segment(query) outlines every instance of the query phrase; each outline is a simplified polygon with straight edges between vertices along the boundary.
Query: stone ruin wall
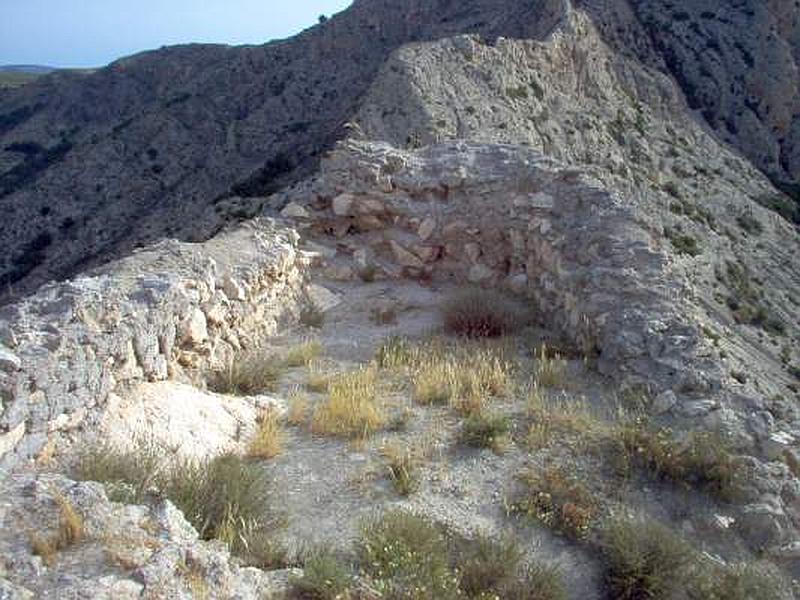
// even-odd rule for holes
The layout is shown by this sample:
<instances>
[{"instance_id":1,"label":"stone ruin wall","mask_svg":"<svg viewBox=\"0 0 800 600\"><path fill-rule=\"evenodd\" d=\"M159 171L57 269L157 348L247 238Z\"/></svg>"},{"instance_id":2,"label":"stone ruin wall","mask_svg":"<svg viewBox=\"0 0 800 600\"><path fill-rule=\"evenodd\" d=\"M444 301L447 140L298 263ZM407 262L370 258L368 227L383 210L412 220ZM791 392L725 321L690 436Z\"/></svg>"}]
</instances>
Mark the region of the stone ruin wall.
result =
<instances>
[{"instance_id":1,"label":"stone ruin wall","mask_svg":"<svg viewBox=\"0 0 800 600\"><path fill-rule=\"evenodd\" d=\"M555 327L588 352L598 351L600 371L620 379L646 382L658 388L714 388L719 382L708 381L709 365L703 364L705 375L687 364L702 341L697 331L678 310L682 293L680 285L666 276L670 260L625 202L576 170L565 168L533 152L517 147L494 145L444 144L414 155L385 145L350 142L342 145L323 162L322 175L310 188L295 191L283 211L302 232L330 248L334 243L336 254L329 252L324 274L333 279L349 280L373 272L379 277L448 280L494 288L501 287L532 300L542 321Z\"/></svg>"},{"instance_id":2,"label":"stone ruin wall","mask_svg":"<svg viewBox=\"0 0 800 600\"><path fill-rule=\"evenodd\" d=\"M205 370L225 362L237 349L250 347L276 332L280 323L297 317L304 295L306 258L297 248L297 234L261 219L199 245L168 241L102 268L94 274L50 285L17 304L0 309L0 469L6 470L29 458L46 459L60 443L76 438L81 430L92 426L111 393L143 381L194 379Z\"/></svg>"}]
</instances>

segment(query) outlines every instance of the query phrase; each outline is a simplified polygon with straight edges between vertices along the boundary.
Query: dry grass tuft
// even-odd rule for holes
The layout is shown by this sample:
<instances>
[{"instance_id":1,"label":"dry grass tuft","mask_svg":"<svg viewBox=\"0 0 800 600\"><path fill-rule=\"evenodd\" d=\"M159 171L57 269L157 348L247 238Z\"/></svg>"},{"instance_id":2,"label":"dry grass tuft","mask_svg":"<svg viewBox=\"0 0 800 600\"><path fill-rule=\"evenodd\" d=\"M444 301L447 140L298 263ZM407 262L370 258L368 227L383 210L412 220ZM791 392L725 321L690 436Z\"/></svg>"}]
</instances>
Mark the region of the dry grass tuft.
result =
<instances>
[{"instance_id":1,"label":"dry grass tuft","mask_svg":"<svg viewBox=\"0 0 800 600\"><path fill-rule=\"evenodd\" d=\"M307 366L323 352L323 345L318 341L312 340L308 340L290 348L286 354L284 361L287 367L298 367Z\"/></svg>"},{"instance_id":2,"label":"dry grass tuft","mask_svg":"<svg viewBox=\"0 0 800 600\"><path fill-rule=\"evenodd\" d=\"M481 289L469 289L457 293L448 299L442 307L442 315L445 331L452 334L472 338L490 338L505 335L521 325L522 319L519 312L507 298L495 292Z\"/></svg>"},{"instance_id":3,"label":"dry grass tuft","mask_svg":"<svg viewBox=\"0 0 800 600\"><path fill-rule=\"evenodd\" d=\"M289 394L288 401L288 407L286 419L289 424L295 426L299 426L306 423L309 415L309 402L307 397L300 390L294 390Z\"/></svg>"},{"instance_id":4,"label":"dry grass tuft","mask_svg":"<svg viewBox=\"0 0 800 600\"><path fill-rule=\"evenodd\" d=\"M315 393L324 393L328 391L328 387L332 376L316 361L312 361L308 366L308 377L305 384L308 391Z\"/></svg>"},{"instance_id":5,"label":"dry grass tuft","mask_svg":"<svg viewBox=\"0 0 800 600\"><path fill-rule=\"evenodd\" d=\"M534 369L534 378L539 385L546 387L563 387L564 379L567 363L560 355L549 352L547 346L543 344L535 353L536 362Z\"/></svg>"},{"instance_id":6,"label":"dry grass tuft","mask_svg":"<svg viewBox=\"0 0 800 600\"><path fill-rule=\"evenodd\" d=\"M381 428L385 423L386 418L377 396L377 370L373 367L365 367L333 377L330 382L327 400L316 409L312 422L312 430L317 433L354 438L365 438Z\"/></svg>"},{"instance_id":7,"label":"dry grass tuft","mask_svg":"<svg viewBox=\"0 0 800 600\"><path fill-rule=\"evenodd\" d=\"M398 442L388 444L381 448L381 454L386 461L389 478L398 493L402 496L408 496L418 488L419 482L419 469L423 460L422 452L417 448Z\"/></svg>"},{"instance_id":8,"label":"dry grass tuft","mask_svg":"<svg viewBox=\"0 0 800 600\"><path fill-rule=\"evenodd\" d=\"M593 413L585 400L572 400L565 397L554 399L548 397L546 393L538 385L534 384L528 394L526 406L527 412L532 421L527 438L528 445L532 449L540 449L551 445L555 440L564 441L569 438L573 439L579 443L584 443L602 430L603 425L597 415Z\"/></svg>"},{"instance_id":9,"label":"dry grass tuft","mask_svg":"<svg viewBox=\"0 0 800 600\"><path fill-rule=\"evenodd\" d=\"M55 532L47 536L37 533L32 534L30 542L33 554L41 557L46 565L51 566L55 563L56 555L61 551L79 542L83 536L84 531L83 520L68 499L59 493L54 498L58 508L58 525Z\"/></svg>"},{"instance_id":10,"label":"dry grass tuft","mask_svg":"<svg viewBox=\"0 0 800 600\"><path fill-rule=\"evenodd\" d=\"M451 347L443 347L436 345L425 348L417 349L418 358L412 376L413 394L415 401L423 405L438 404L448 404L463 414L470 415L479 413L482 409L486 399L492 397L503 397L509 395L514 388L513 365L503 357L500 351L480 345L470 345Z\"/></svg>"},{"instance_id":11,"label":"dry grass tuft","mask_svg":"<svg viewBox=\"0 0 800 600\"><path fill-rule=\"evenodd\" d=\"M511 502L511 510L536 519L554 530L571 538L582 538L588 533L597 515L598 509L597 503L588 489L562 467L554 466L541 471L530 471L520 477L522 488Z\"/></svg>"},{"instance_id":12,"label":"dry grass tuft","mask_svg":"<svg viewBox=\"0 0 800 600\"><path fill-rule=\"evenodd\" d=\"M224 394L247 395L254 395L275 390L278 382L284 370L284 364L279 358L262 350L249 352L232 358L223 369L213 373L208 383L208 387L215 392Z\"/></svg>"},{"instance_id":13,"label":"dry grass tuft","mask_svg":"<svg viewBox=\"0 0 800 600\"><path fill-rule=\"evenodd\" d=\"M281 453L284 439L284 434L278 416L274 410L268 410L260 417L257 429L254 436L251 440L248 447L248 456L255 458L268 459L273 458Z\"/></svg>"}]
</instances>

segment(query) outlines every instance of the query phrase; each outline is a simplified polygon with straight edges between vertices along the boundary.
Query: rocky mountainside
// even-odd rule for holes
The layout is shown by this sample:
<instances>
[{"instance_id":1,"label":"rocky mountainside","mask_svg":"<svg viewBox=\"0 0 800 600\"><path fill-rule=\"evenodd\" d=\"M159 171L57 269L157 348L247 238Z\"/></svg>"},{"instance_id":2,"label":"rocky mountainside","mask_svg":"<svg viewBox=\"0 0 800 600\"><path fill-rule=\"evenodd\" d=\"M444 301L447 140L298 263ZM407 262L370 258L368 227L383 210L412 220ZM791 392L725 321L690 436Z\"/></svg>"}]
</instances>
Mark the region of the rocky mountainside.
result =
<instances>
[{"instance_id":1,"label":"rocky mountainside","mask_svg":"<svg viewBox=\"0 0 800 600\"><path fill-rule=\"evenodd\" d=\"M0 239L0 265L4 294L27 291L46 281L67 276L166 235L186 240L206 239L226 221L257 213L260 198L311 171L322 153L347 132L342 127L353 118L378 71L393 50L406 43L468 33L481 35L491 44L497 37L543 39L561 20L570 4L567 0L449 2L361 0L340 15L291 39L258 47L187 46L164 49L127 58L91 74L60 73L0 97L0 196L6 220ZM730 2L730 6L689 2L663 3L614 1L580 3L613 50L675 78L686 98L718 136L740 150L776 182L794 185L800 172L796 148L800 134L796 64L798 49L798 7L780 2ZM791 213L792 202L783 198L773 201Z\"/></svg>"}]
</instances>

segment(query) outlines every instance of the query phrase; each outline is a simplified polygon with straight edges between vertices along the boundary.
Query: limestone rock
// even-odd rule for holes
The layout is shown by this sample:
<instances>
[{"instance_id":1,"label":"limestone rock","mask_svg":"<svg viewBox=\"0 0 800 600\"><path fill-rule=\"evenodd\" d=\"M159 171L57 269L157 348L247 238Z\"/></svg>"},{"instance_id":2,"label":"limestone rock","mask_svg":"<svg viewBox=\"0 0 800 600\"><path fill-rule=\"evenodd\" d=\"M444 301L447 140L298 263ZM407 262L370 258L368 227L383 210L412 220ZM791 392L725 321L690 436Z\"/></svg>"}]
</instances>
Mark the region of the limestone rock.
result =
<instances>
[{"instance_id":1,"label":"limestone rock","mask_svg":"<svg viewBox=\"0 0 800 600\"><path fill-rule=\"evenodd\" d=\"M292 202L288 204L282 209L280 214L285 218L296 219L306 219L310 217L308 210L304 207L299 204Z\"/></svg>"}]
</instances>

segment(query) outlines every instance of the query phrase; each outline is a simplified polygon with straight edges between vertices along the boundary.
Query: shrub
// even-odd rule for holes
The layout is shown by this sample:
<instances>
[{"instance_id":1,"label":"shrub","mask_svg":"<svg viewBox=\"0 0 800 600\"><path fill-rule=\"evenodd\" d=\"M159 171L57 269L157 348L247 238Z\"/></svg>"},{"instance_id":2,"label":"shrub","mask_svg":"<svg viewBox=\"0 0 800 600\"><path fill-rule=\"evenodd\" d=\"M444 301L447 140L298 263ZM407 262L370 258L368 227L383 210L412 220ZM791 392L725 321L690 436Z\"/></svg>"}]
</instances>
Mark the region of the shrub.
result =
<instances>
[{"instance_id":1,"label":"shrub","mask_svg":"<svg viewBox=\"0 0 800 600\"><path fill-rule=\"evenodd\" d=\"M681 441L677 441L670 429L652 427L646 420L635 418L623 421L612 432L609 442L612 453L612 461L622 475L629 475L633 467L641 468L652 477L671 481L675 483L698 487L723 500L730 500L736 493L739 483L744 475L740 471L725 439L715 432L692 432Z\"/></svg>"},{"instance_id":2,"label":"shrub","mask_svg":"<svg viewBox=\"0 0 800 600\"><path fill-rule=\"evenodd\" d=\"M586 535L593 523L597 513L597 505L587 488L572 476L568 475L564 467L550 467L541 472L531 471L519 477L522 487L512 500L511 511L536 519L556 531L572 538L579 538Z\"/></svg>"},{"instance_id":3,"label":"shrub","mask_svg":"<svg viewBox=\"0 0 800 600\"><path fill-rule=\"evenodd\" d=\"M58 510L58 524L55 532L47 537L35 532L31 537L31 545L33 554L40 556L47 566L53 566L57 553L77 543L83 536L84 531L83 520L68 499L59 493L54 497Z\"/></svg>"},{"instance_id":4,"label":"shrub","mask_svg":"<svg viewBox=\"0 0 800 600\"><path fill-rule=\"evenodd\" d=\"M377 371L373 368L362 368L357 370L334 377L329 384L329 394L327 400L317 408L314 414L312 428L317 433L355 438L364 438L381 428L385 422L384 412L377 400Z\"/></svg>"},{"instance_id":5,"label":"shrub","mask_svg":"<svg viewBox=\"0 0 800 600\"><path fill-rule=\"evenodd\" d=\"M419 469L421 461L421 457L417 451L408 445L393 443L385 446L381 449L381 453L386 460L389 477L397 492L402 496L408 496L418 488L419 482Z\"/></svg>"},{"instance_id":6,"label":"shrub","mask_svg":"<svg viewBox=\"0 0 800 600\"><path fill-rule=\"evenodd\" d=\"M269 459L275 457L282 451L282 447L284 436L277 414L274 410L267 410L260 418L257 429L248 446L248 456L256 458Z\"/></svg>"},{"instance_id":7,"label":"shrub","mask_svg":"<svg viewBox=\"0 0 800 600\"><path fill-rule=\"evenodd\" d=\"M748 211L738 216L736 220L740 228L741 228L750 235L757 236L764 232L762 223L753 216L752 212Z\"/></svg>"},{"instance_id":8,"label":"shrub","mask_svg":"<svg viewBox=\"0 0 800 600\"><path fill-rule=\"evenodd\" d=\"M273 558L277 549L268 543L268 532L275 524L269 508L269 482L262 468L233 455L224 455L209 461L172 461L152 443L144 442L129 451L100 446L84 453L79 459L75 472L78 479L97 481L111 485L117 494L111 495L128 502L139 502L150 489L154 489L172 501L196 530L202 539L219 539L226 543L235 554L261 562L267 560L264 555L268 548Z\"/></svg>"},{"instance_id":9,"label":"shrub","mask_svg":"<svg viewBox=\"0 0 800 600\"><path fill-rule=\"evenodd\" d=\"M565 587L561 570L556 566L540 562L535 562L526 567L522 580L508 585L504 588L502 598L506 600L568 600L568 595Z\"/></svg>"},{"instance_id":10,"label":"shrub","mask_svg":"<svg viewBox=\"0 0 800 600\"><path fill-rule=\"evenodd\" d=\"M516 327L520 325L521 317L510 302L503 296L490 291L478 289L471 289L457 293L446 301L442 308L442 313L445 330L449 333L472 338L499 337L511 331Z\"/></svg>"},{"instance_id":11,"label":"shrub","mask_svg":"<svg viewBox=\"0 0 800 600\"><path fill-rule=\"evenodd\" d=\"M214 372L208 383L210 389L215 392L224 394L247 395L254 395L275 390L279 379L284 369L280 360L276 357L263 351L255 351L231 358L224 369Z\"/></svg>"},{"instance_id":12,"label":"shrub","mask_svg":"<svg viewBox=\"0 0 800 600\"><path fill-rule=\"evenodd\" d=\"M674 248L678 254L682 254L694 257L698 256L703 253L696 238L688 234L684 234L672 229L666 231L666 235Z\"/></svg>"},{"instance_id":13,"label":"shrub","mask_svg":"<svg viewBox=\"0 0 800 600\"><path fill-rule=\"evenodd\" d=\"M612 598L623 600L643 600L649 598L670 598L683 584L682 574L694 557L692 550L683 540L665 526L645 519L616 518L607 522L602 529L599 543L606 565L606 580Z\"/></svg>"},{"instance_id":14,"label":"shrub","mask_svg":"<svg viewBox=\"0 0 800 600\"><path fill-rule=\"evenodd\" d=\"M489 415L482 413L477 413L468 417L463 423L460 436L462 442L467 445L479 448L490 448L499 453L508 442L510 426L508 417L500 415Z\"/></svg>"},{"instance_id":15,"label":"shrub","mask_svg":"<svg viewBox=\"0 0 800 600\"><path fill-rule=\"evenodd\" d=\"M482 535L465 545L457 554L457 562L461 574L460 585L461 589L469 597L485 597L489 594L511 586L514 582L517 569L524 555L514 536L508 535L496 540Z\"/></svg>"},{"instance_id":16,"label":"shrub","mask_svg":"<svg viewBox=\"0 0 800 600\"><path fill-rule=\"evenodd\" d=\"M348 569L330 548L324 547L318 547L306 552L303 558L303 576L291 578L290 582L294 590L303 598L314 600L338 600L349 597L348 593L353 584L353 578Z\"/></svg>"},{"instance_id":17,"label":"shrub","mask_svg":"<svg viewBox=\"0 0 800 600\"><path fill-rule=\"evenodd\" d=\"M72 475L79 480L103 482L110 500L118 502L138 504L142 502L148 489L157 484L157 476L164 466L165 460L163 451L147 438L134 441L132 450L127 451L105 443L89 446L79 454Z\"/></svg>"},{"instance_id":18,"label":"shrub","mask_svg":"<svg viewBox=\"0 0 800 600\"><path fill-rule=\"evenodd\" d=\"M384 598L418 600L440 599L446 600L459 597L458 578L449 568L449 555L445 537L438 527L423 518L405 512L395 511L367 520L363 525L357 548L360 563L372 586Z\"/></svg>"},{"instance_id":19,"label":"shrub","mask_svg":"<svg viewBox=\"0 0 800 600\"><path fill-rule=\"evenodd\" d=\"M317 341L306 341L290 348L285 357L285 364L289 367L296 367L307 366L322 353L323 347L321 343Z\"/></svg>"},{"instance_id":20,"label":"shrub","mask_svg":"<svg viewBox=\"0 0 800 600\"><path fill-rule=\"evenodd\" d=\"M764 600L783 600L791 596L786 583L777 568L765 562L736 564L723 566L706 561L698 562L699 568L695 570L687 580L688 596L691 600L749 600L753 599Z\"/></svg>"}]
</instances>

